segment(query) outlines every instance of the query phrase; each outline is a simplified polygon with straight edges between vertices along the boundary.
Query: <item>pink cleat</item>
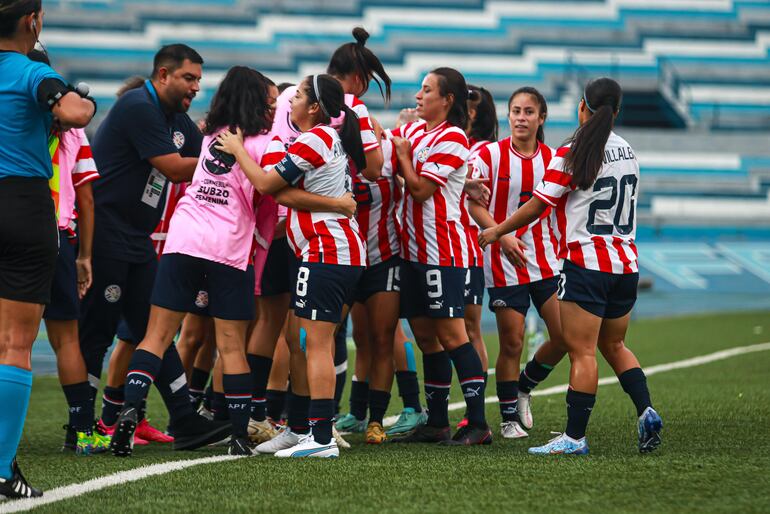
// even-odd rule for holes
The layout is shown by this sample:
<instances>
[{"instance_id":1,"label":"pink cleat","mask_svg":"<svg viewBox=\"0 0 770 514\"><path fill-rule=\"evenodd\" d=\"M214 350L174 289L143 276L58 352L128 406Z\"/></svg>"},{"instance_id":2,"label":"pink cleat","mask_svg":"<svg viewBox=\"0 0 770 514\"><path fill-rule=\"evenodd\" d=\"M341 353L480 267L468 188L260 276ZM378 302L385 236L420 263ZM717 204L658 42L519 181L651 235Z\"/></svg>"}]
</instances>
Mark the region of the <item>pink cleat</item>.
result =
<instances>
[{"instance_id":1,"label":"pink cleat","mask_svg":"<svg viewBox=\"0 0 770 514\"><path fill-rule=\"evenodd\" d=\"M150 425L145 417L137 426L135 434L135 445L137 436L138 437L146 441L163 443L170 443L174 441L174 438L162 432Z\"/></svg>"},{"instance_id":2,"label":"pink cleat","mask_svg":"<svg viewBox=\"0 0 770 514\"><path fill-rule=\"evenodd\" d=\"M97 422L96 429L100 434L112 436L115 429L115 425L109 426L104 424L101 418ZM134 445L137 446L147 445L150 443L145 439L134 435Z\"/></svg>"}]
</instances>

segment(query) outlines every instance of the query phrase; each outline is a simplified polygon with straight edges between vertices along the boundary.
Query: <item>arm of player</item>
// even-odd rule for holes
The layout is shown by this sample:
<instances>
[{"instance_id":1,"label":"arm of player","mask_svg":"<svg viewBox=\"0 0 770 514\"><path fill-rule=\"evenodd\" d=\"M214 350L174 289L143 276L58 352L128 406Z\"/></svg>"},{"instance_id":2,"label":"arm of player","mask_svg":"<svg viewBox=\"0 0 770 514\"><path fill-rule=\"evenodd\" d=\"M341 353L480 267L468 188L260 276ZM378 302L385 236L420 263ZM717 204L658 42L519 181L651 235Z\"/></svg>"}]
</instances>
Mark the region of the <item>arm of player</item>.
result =
<instances>
[{"instance_id":1,"label":"arm of player","mask_svg":"<svg viewBox=\"0 0 770 514\"><path fill-rule=\"evenodd\" d=\"M393 137L392 141L397 154L400 169L405 181L405 186L415 201L419 203L423 203L431 197L439 186L436 182L418 175L412 164L411 148L411 144L407 139L399 137Z\"/></svg>"},{"instance_id":2,"label":"arm of player","mask_svg":"<svg viewBox=\"0 0 770 514\"><path fill-rule=\"evenodd\" d=\"M240 128L237 128L235 134L227 130L219 134L217 138L217 149L232 154L235 158L241 169L260 194L267 194L274 195L290 184L275 170L266 171L257 163L253 160L246 150L243 143L243 134Z\"/></svg>"},{"instance_id":3,"label":"arm of player","mask_svg":"<svg viewBox=\"0 0 770 514\"><path fill-rule=\"evenodd\" d=\"M527 261L525 254L526 246L521 240L512 235L501 236L499 240L503 252L509 260L511 260L515 266L520 267L524 266ZM498 226L489 211L484 207L474 202L469 202L469 211L474 220L484 229L488 229Z\"/></svg>"},{"instance_id":4,"label":"arm of player","mask_svg":"<svg viewBox=\"0 0 770 514\"><path fill-rule=\"evenodd\" d=\"M537 196L534 196L504 221L495 227L488 228L479 234L479 244L484 248L490 244L495 242L504 235L512 232L522 227L527 226L539 218L549 206Z\"/></svg>"},{"instance_id":5,"label":"arm of player","mask_svg":"<svg viewBox=\"0 0 770 514\"><path fill-rule=\"evenodd\" d=\"M175 183L189 182L192 178L199 159L192 157L183 157L178 153L171 153L169 154L161 155L148 158L150 164L172 182Z\"/></svg>"},{"instance_id":6,"label":"arm of player","mask_svg":"<svg viewBox=\"0 0 770 514\"><path fill-rule=\"evenodd\" d=\"M73 128L83 128L89 124L95 113L95 103L88 99L82 97L77 93L71 91L61 97L55 105L51 108L51 112L62 126Z\"/></svg>"},{"instance_id":7,"label":"arm of player","mask_svg":"<svg viewBox=\"0 0 770 514\"><path fill-rule=\"evenodd\" d=\"M365 153L366 163L366 168L360 172L367 180L375 181L381 177L382 172L382 168L384 164L384 158L381 145L380 147L379 143L376 147L371 149ZM378 142L380 142L382 138L382 127L376 119L370 118Z\"/></svg>"},{"instance_id":8,"label":"arm of player","mask_svg":"<svg viewBox=\"0 0 770 514\"><path fill-rule=\"evenodd\" d=\"M76 260L78 297L82 299L91 286L93 281L92 266L91 262L94 228L94 200L91 182L88 182L76 188L75 192L78 210L78 255Z\"/></svg>"},{"instance_id":9,"label":"arm of player","mask_svg":"<svg viewBox=\"0 0 770 514\"><path fill-rule=\"evenodd\" d=\"M286 187L274 195L275 200L279 203L292 209L313 212L332 212L340 214L350 219L356 212L357 204L352 194L348 192L339 197L335 198L318 195L293 187Z\"/></svg>"}]
</instances>

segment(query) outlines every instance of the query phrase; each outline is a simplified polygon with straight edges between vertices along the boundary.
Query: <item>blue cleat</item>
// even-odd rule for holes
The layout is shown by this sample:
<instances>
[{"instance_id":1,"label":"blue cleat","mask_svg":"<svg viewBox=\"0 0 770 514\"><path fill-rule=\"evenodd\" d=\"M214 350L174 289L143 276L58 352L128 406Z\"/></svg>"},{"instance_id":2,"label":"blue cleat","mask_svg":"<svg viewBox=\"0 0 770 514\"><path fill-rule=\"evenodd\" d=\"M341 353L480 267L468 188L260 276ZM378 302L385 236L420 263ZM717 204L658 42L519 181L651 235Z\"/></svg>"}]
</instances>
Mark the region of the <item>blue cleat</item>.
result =
<instances>
[{"instance_id":1,"label":"blue cleat","mask_svg":"<svg viewBox=\"0 0 770 514\"><path fill-rule=\"evenodd\" d=\"M663 426L662 420L658 413L651 407L647 407L638 420L638 427L639 449L640 453L648 453L654 451L661 443L660 432Z\"/></svg>"},{"instance_id":2,"label":"blue cleat","mask_svg":"<svg viewBox=\"0 0 770 514\"><path fill-rule=\"evenodd\" d=\"M528 453L532 455L557 455L561 454L570 455L587 455L590 451L585 437L579 440L575 440L569 437L565 434L560 434L551 440L546 444L542 446L529 448Z\"/></svg>"}]
</instances>

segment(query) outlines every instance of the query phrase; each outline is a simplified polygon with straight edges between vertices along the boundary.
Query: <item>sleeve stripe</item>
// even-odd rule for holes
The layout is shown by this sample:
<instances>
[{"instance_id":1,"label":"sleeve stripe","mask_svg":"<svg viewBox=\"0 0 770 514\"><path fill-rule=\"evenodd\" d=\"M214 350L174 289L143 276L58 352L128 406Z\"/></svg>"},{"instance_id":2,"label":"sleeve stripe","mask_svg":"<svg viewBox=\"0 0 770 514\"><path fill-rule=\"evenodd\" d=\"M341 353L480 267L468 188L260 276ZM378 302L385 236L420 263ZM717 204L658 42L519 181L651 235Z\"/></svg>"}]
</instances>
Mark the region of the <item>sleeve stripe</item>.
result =
<instances>
[{"instance_id":1,"label":"sleeve stripe","mask_svg":"<svg viewBox=\"0 0 770 514\"><path fill-rule=\"evenodd\" d=\"M377 142L373 142L373 143L366 144L363 146L365 154L366 153L378 149L380 146Z\"/></svg>"},{"instance_id":2,"label":"sleeve stripe","mask_svg":"<svg viewBox=\"0 0 770 514\"><path fill-rule=\"evenodd\" d=\"M533 195L538 197L540 199L552 207L556 207L557 206L557 202L558 200L546 195L540 191L536 189L533 193Z\"/></svg>"},{"instance_id":3,"label":"sleeve stripe","mask_svg":"<svg viewBox=\"0 0 770 514\"><path fill-rule=\"evenodd\" d=\"M77 188L85 184L96 180L100 178L100 175L95 170L91 170L93 171L83 173L73 174L73 187Z\"/></svg>"},{"instance_id":4,"label":"sleeve stripe","mask_svg":"<svg viewBox=\"0 0 770 514\"><path fill-rule=\"evenodd\" d=\"M422 171L420 174L421 177L424 177L438 184L439 186L443 186L447 184L447 180L444 178L440 176L430 173L431 172Z\"/></svg>"},{"instance_id":5,"label":"sleeve stripe","mask_svg":"<svg viewBox=\"0 0 770 514\"><path fill-rule=\"evenodd\" d=\"M325 161L322 156L317 153L313 148L299 141L295 141L289 149L288 152L289 155L294 155L306 161L315 168L319 168L325 164Z\"/></svg>"}]
</instances>

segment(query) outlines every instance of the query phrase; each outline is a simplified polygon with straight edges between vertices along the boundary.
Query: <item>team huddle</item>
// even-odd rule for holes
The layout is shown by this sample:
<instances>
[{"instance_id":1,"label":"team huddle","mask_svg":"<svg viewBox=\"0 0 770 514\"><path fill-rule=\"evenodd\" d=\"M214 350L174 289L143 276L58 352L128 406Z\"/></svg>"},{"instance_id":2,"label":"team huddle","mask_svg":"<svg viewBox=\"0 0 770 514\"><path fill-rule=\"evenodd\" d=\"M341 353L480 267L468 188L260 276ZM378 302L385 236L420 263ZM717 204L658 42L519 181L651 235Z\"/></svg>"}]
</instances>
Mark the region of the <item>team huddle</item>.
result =
<instances>
[{"instance_id":1,"label":"team huddle","mask_svg":"<svg viewBox=\"0 0 770 514\"><path fill-rule=\"evenodd\" d=\"M458 70L441 66L424 75L414 109L403 109L395 127L382 127L360 99L374 81L387 104L392 83L376 54L366 47L368 33L357 27L353 41L339 46L324 73L279 86L256 70L236 65L226 73L203 120L196 124L186 114L199 88L204 59L186 44L165 45L156 55L150 79L128 81L90 144L83 130L54 125L48 142L55 176L49 181L57 209L61 243L51 298L44 314L70 413L64 448L82 455L107 452L124 457L148 442L171 443L179 451L219 443L232 455L272 454L278 457L338 457L346 432L364 432L366 444L488 445L495 436L484 415L489 363L480 323L485 304L496 317L500 348L494 375L503 438L525 438L534 424L531 393L567 355L571 367L566 429L551 441L528 449L531 454L588 454L586 430L597 392L596 348L613 368L638 413L638 450L648 453L660 444L661 419L652 406L644 372L624 341L638 286L635 212L640 169L631 146L612 130L623 96L619 85L608 77L589 81L577 107L580 126L560 149L545 145L547 101L535 87L516 88L508 100L510 135L500 138L494 100L485 88L468 84ZM522 365L526 316L531 302L547 328L548 340ZM145 399L155 383L169 412L169 426L160 431L148 423ZM346 380L348 324L357 347L349 413L340 413L340 396ZM454 368L467 406L462 420L453 432L447 406ZM106 354L116 335L118 340L110 358L99 420L93 415ZM403 408L395 424L383 426L394 380ZM420 399L415 344L422 357L425 405ZM400 319L408 321L415 345L406 339Z\"/></svg>"}]
</instances>

